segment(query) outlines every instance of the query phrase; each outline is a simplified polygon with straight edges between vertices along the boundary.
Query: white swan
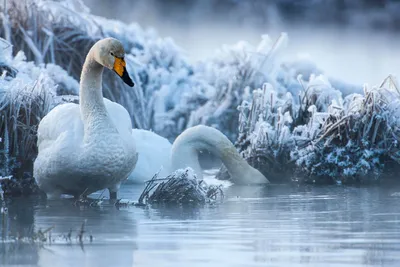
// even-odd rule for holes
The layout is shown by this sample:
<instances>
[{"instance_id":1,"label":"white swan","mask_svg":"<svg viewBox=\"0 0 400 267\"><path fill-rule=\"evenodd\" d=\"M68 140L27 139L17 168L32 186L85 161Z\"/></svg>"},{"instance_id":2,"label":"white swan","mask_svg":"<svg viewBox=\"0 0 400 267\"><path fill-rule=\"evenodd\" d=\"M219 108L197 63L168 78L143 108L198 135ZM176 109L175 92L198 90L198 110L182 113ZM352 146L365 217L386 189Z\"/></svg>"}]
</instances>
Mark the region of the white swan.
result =
<instances>
[{"instance_id":1,"label":"white swan","mask_svg":"<svg viewBox=\"0 0 400 267\"><path fill-rule=\"evenodd\" d=\"M34 176L40 188L49 196L57 196L61 194L70 194L76 197L82 194L87 195L102 189L108 189L110 193L110 198L115 198L121 182L127 178L137 162L137 154L134 140L132 136L132 125L128 112L120 105L103 98L102 91L102 77L104 66L115 71L131 88L134 84L127 73L125 66L123 45L117 40L110 37L99 41L90 49L82 69L80 84L80 101L79 105L71 103L59 105L49 112L41 121L38 128L38 155L34 163Z\"/></svg>"},{"instance_id":2,"label":"white swan","mask_svg":"<svg viewBox=\"0 0 400 267\"><path fill-rule=\"evenodd\" d=\"M202 125L198 125L187 129L177 137L172 146L168 140L150 131L133 129L132 133L136 143L139 144L137 148L139 155L139 159L136 167L129 177L129 181L141 183L149 179L162 168L159 176L166 176L176 170L188 167L192 168L200 179L202 178L202 169L199 162L198 155L198 151L207 150L220 159L227 169L231 177L231 181L236 184L256 184L269 183L268 179L256 169L249 165L239 154L234 146L228 138L218 130L214 128Z\"/></svg>"}]
</instances>

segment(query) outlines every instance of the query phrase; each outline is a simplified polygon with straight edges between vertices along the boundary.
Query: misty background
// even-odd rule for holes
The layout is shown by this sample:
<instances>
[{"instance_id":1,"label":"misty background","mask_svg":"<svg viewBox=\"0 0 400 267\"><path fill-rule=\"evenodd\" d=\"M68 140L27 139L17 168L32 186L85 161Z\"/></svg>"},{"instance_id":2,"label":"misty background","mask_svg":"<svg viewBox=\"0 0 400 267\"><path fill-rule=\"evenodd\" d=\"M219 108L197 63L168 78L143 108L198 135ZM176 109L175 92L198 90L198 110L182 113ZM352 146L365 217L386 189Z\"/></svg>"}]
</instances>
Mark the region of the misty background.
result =
<instances>
[{"instance_id":1,"label":"misty background","mask_svg":"<svg viewBox=\"0 0 400 267\"><path fill-rule=\"evenodd\" d=\"M191 61L212 57L216 50L226 44L230 45L243 40L257 46L262 34L268 34L275 40L281 32L288 32L289 44L285 57L291 60L298 56L307 56L330 77L337 78L350 83L368 83L372 85L379 84L389 73L399 77L400 43L400 1L380 0L274 0L267 1L257 0L103 0L82 0L94 14L127 22L138 22L141 26L154 28L162 37L172 37L178 45L184 49L187 56Z\"/></svg>"}]
</instances>

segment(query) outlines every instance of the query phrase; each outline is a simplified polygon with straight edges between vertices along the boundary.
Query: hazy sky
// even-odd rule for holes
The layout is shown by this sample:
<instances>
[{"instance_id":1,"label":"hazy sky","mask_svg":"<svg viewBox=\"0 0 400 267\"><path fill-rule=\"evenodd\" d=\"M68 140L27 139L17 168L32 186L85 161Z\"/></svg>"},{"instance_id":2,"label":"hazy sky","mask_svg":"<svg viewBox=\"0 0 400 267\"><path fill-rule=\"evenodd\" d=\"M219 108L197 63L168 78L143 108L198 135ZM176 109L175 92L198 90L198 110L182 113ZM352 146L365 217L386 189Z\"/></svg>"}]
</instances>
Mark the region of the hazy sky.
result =
<instances>
[{"instance_id":1,"label":"hazy sky","mask_svg":"<svg viewBox=\"0 0 400 267\"><path fill-rule=\"evenodd\" d=\"M348 82L378 84L389 74L400 76L399 64L400 58L400 41L399 34L388 31L368 30L358 26L366 25L372 21L372 16L355 14L348 16L353 20L345 26L341 25L317 23L312 20L320 20L326 10L312 10L306 9L307 23L301 23L301 17L296 17L296 22L290 21L290 14L283 17L272 4L266 8L260 4L259 9L257 5L260 1L254 0L250 8L244 5L240 6L241 1L226 0L225 2L234 3L239 2L239 4L231 4L229 8L221 7L215 7L215 0L191 1L182 0L186 5L179 1L141 0L117 0L111 1L83 0L91 9L92 13L128 22L136 21L144 27L154 27L162 37L170 36L175 39L176 43L185 49L189 58L194 61L212 56L215 51L224 44L233 44L241 40L245 40L255 45L259 42L261 34L267 34L276 39L282 31L287 32L289 37L289 46L285 57L292 58L299 54L308 54L326 74ZM258 14L254 15L257 10Z\"/></svg>"}]
</instances>

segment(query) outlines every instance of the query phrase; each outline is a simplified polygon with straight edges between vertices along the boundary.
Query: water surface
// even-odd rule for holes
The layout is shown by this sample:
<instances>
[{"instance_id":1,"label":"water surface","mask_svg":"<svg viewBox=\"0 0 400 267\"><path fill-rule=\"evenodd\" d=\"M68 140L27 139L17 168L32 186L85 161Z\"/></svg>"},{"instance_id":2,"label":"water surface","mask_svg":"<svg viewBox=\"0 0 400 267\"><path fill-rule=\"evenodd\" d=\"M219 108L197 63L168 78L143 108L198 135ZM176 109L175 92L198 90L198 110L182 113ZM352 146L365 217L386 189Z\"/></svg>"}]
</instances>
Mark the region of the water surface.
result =
<instances>
[{"instance_id":1,"label":"water surface","mask_svg":"<svg viewBox=\"0 0 400 267\"><path fill-rule=\"evenodd\" d=\"M335 186L321 187L305 186L273 185L265 187L252 186L246 187L233 186L226 189L224 202L217 205L195 208L191 207L149 208L132 207L119 209L107 204L99 208L80 208L73 205L71 200L41 201L34 199L16 199L9 203L9 217L3 222L1 230L9 235L28 235L30 230L44 229L53 225L52 238L56 241L41 248L33 245L0 243L0 266L185 266L330 266L400 266L400 187L377 186L373 187L349 187ZM142 188L136 185L124 185L120 197L137 200ZM76 233L84 220L87 220L84 247L77 244ZM71 243L59 236L67 235L72 227L73 231ZM88 239L90 233L94 237L91 244Z\"/></svg>"}]
</instances>

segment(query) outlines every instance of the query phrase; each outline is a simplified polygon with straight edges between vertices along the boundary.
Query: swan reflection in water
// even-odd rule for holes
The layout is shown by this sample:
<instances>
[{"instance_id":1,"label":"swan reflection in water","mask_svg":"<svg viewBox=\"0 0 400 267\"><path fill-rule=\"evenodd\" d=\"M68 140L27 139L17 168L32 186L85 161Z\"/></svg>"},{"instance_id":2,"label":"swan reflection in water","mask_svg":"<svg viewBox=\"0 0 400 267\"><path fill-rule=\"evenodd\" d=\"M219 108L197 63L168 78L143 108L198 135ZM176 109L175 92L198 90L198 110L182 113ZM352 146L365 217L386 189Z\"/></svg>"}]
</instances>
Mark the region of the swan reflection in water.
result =
<instances>
[{"instance_id":1,"label":"swan reflection in water","mask_svg":"<svg viewBox=\"0 0 400 267\"><path fill-rule=\"evenodd\" d=\"M137 233L137 224L133 210L118 210L111 204L106 203L101 207L97 208L89 207L79 207L74 205L74 199L42 200L34 198L15 198L8 205L8 214L5 222L2 227L1 232L7 232L7 238L19 236L24 237L30 237L40 229L44 230L53 226L51 233L52 242L47 241L42 245L25 242L0 242L0 265L11 265L68 266L76 266L84 263L88 266L131 266L137 245L136 241ZM78 234L84 221L86 221L83 245L79 243ZM67 236L72 229L71 240ZM94 236L91 243L90 235Z\"/></svg>"}]
</instances>

